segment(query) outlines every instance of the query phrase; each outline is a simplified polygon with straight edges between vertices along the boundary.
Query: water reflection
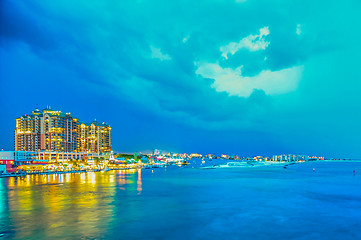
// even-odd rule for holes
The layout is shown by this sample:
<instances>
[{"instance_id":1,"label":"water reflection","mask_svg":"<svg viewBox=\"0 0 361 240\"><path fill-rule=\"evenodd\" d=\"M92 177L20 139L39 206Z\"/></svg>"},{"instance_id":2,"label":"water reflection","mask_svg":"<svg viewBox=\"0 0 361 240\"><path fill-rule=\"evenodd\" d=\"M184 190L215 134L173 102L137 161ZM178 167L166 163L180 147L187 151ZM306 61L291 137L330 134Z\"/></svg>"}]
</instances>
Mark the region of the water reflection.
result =
<instances>
[{"instance_id":1,"label":"water reflection","mask_svg":"<svg viewBox=\"0 0 361 240\"><path fill-rule=\"evenodd\" d=\"M42 175L17 178L0 179L0 197L3 201L4 208L0 215L0 234L5 233L5 238L16 239L199 239L305 239L353 239L359 235L361 212L361 174L352 175L353 169L361 169L361 163L354 164L332 163L309 163L292 165L286 170L282 167L263 168L206 170L187 168L169 167L165 169L143 170L131 170L59 175ZM316 175L312 168L319 169Z\"/></svg>"},{"instance_id":2,"label":"water reflection","mask_svg":"<svg viewBox=\"0 0 361 240\"><path fill-rule=\"evenodd\" d=\"M137 186L138 194L140 194L142 190L142 186L141 173L141 169L139 169L138 172Z\"/></svg>"},{"instance_id":3,"label":"water reflection","mask_svg":"<svg viewBox=\"0 0 361 240\"><path fill-rule=\"evenodd\" d=\"M83 236L87 238L103 238L102 233L112 226L112 222L115 214L114 202L116 201L117 191L128 190L127 193L139 194L141 191L141 171L134 171L124 170L124 171L76 173L45 175L28 175L24 177L1 179L0 186L0 223L8 226L12 231L9 232L9 237L16 239L37 239L45 237L49 238L62 236L62 238L70 238L73 236ZM3 206L6 202L8 205L8 210ZM71 229L71 231L65 231L65 229ZM1 199L4 195L5 199Z\"/></svg>"},{"instance_id":4,"label":"water reflection","mask_svg":"<svg viewBox=\"0 0 361 240\"><path fill-rule=\"evenodd\" d=\"M2 185L0 181L0 220L2 217L4 216L2 216L5 209L5 199L3 195L5 194L3 183Z\"/></svg>"}]
</instances>

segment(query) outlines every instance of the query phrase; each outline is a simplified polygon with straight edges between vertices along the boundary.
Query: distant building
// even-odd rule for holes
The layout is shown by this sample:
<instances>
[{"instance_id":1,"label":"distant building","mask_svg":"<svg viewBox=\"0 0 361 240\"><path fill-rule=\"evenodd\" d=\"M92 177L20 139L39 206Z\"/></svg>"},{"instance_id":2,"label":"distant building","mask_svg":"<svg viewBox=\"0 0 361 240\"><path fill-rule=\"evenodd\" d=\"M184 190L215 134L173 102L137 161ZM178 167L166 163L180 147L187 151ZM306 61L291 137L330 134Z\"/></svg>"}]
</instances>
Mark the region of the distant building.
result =
<instances>
[{"instance_id":1,"label":"distant building","mask_svg":"<svg viewBox=\"0 0 361 240\"><path fill-rule=\"evenodd\" d=\"M322 156L311 156L310 158L309 156L309 161L324 160L326 159Z\"/></svg>"},{"instance_id":2,"label":"distant building","mask_svg":"<svg viewBox=\"0 0 361 240\"><path fill-rule=\"evenodd\" d=\"M284 155L275 155L272 157L273 161L286 162L305 161L307 161L309 160L308 156L304 155L287 154L282 154Z\"/></svg>"},{"instance_id":3,"label":"distant building","mask_svg":"<svg viewBox=\"0 0 361 240\"><path fill-rule=\"evenodd\" d=\"M213 154L208 154L204 157L211 159L215 159L217 157Z\"/></svg>"},{"instance_id":4,"label":"distant building","mask_svg":"<svg viewBox=\"0 0 361 240\"><path fill-rule=\"evenodd\" d=\"M26 114L16 119L15 140L15 151L40 151L63 152L89 152L99 154L106 153L111 151L111 127L104 123L99 123L95 121L89 124L81 123L69 113L63 113L60 111L51 109L50 106L42 110L37 109L29 115Z\"/></svg>"},{"instance_id":5,"label":"distant building","mask_svg":"<svg viewBox=\"0 0 361 240\"><path fill-rule=\"evenodd\" d=\"M154 149L153 151L153 155L156 156L158 156L162 154L162 151L158 149Z\"/></svg>"},{"instance_id":6,"label":"distant building","mask_svg":"<svg viewBox=\"0 0 361 240\"><path fill-rule=\"evenodd\" d=\"M265 159L264 158L263 156L257 156L253 157L253 160L257 161L261 161Z\"/></svg>"},{"instance_id":7,"label":"distant building","mask_svg":"<svg viewBox=\"0 0 361 240\"><path fill-rule=\"evenodd\" d=\"M196 158L201 158L202 156L203 155L197 153L193 153L189 155L192 159L193 157Z\"/></svg>"},{"instance_id":8,"label":"distant building","mask_svg":"<svg viewBox=\"0 0 361 240\"><path fill-rule=\"evenodd\" d=\"M229 156L225 154L221 154L221 158L225 159L229 159L230 157Z\"/></svg>"}]
</instances>

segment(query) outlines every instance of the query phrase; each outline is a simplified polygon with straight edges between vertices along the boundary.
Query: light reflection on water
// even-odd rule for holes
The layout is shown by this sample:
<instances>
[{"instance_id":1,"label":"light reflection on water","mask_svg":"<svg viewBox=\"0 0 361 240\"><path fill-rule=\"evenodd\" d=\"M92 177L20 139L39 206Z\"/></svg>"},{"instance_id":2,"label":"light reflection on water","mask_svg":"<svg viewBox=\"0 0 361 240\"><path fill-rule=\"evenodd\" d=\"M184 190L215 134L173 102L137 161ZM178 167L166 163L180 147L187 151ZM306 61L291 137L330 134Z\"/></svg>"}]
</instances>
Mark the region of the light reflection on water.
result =
<instances>
[{"instance_id":1,"label":"light reflection on water","mask_svg":"<svg viewBox=\"0 0 361 240\"><path fill-rule=\"evenodd\" d=\"M309 163L301 165L291 166L286 170L281 167L242 169L215 169L209 170L174 168L146 170L133 170L45 175L29 175L25 177L0 179L0 235L15 239L76 239L80 238L101 239L185 239L217 239L221 238L236 239L357 239L358 229L361 229L361 175L352 176L352 169L359 169L356 173L361 172L361 164L346 165ZM316 167L316 172L311 171Z\"/></svg>"},{"instance_id":2,"label":"light reflection on water","mask_svg":"<svg viewBox=\"0 0 361 240\"><path fill-rule=\"evenodd\" d=\"M9 220L8 224L12 226L8 231L8 235L16 239L29 238L36 239L45 237L50 238L57 237L64 238L72 236L89 236L97 238L102 237L102 231L107 228L113 217L114 206L111 204L114 200L116 192L116 184L121 186L130 184L128 191L132 190L132 184L135 181L133 175L138 174L136 185L133 189L137 191L141 191L141 170L137 171L127 171L103 173L88 172L79 174L75 173L46 175L29 175L19 178L10 178L4 179L8 187L7 196ZM3 184L1 184L0 192L5 193ZM1 205L0 215L6 208ZM6 200L1 198L1 204L5 204ZM5 217L1 215L2 222ZM70 233L65 229L71 229Z\"/></svg>"},{"instance_id":3,"label":"light reflection on water","mask_svg":"<svg viewBox=\"0 0 361 240\"><path fill-rule=\"evenodd\" d=\"M137 186L138 194L140 194L142 190L142 186L141 173L141 169L139 169L138 172Z\"/></svg>"}]
</instances>

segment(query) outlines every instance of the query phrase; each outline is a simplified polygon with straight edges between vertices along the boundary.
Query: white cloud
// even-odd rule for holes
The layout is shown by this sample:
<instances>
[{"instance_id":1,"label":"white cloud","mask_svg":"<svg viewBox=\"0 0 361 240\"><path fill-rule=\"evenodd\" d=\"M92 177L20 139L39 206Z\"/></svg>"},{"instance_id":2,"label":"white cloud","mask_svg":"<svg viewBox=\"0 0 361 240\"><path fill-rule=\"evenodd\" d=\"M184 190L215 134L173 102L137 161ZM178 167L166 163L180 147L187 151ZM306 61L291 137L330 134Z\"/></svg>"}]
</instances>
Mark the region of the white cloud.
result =
<instances>
[{"instance_id":1,"label":"white cloud","mask_svg":"<svg viewBox=\"0 0 361 240\"><path fill-rule=\"evenodd\" d=\"M188 34L187 36L183 38L182 42L185 43L187 42L190 36Z\"/></svg>"},{"instance_id":2,"label":"white cloud","mask_svg":"<svg viewBox=\"0 0 361 240\"><path fill-rule=\"evenodd\" d=\"M161 61L165 60L169 60L172 58L167 54L162 53L160 48L157 48L153 46L151 46L151 57L154 58L162 60Z\"/></svg>"},{"instance_id":3,"label":"white cloud","mask_svg":"<svg viewBox=\"0 0 361 240\"><path fill-rule=\"evenodd\" d=\"M297 66L277 71L264 70L257 75L250 77L242 76L242 66L236 69L228 68L223 68L217 64L205 63L198 66L196 73L205 78L214 79L214 83L210 86L219 92L227 92L230 96L249 97L255 89L262 90L267 94L272 95L283 94L297 89L298 83L302 75L303 66Z\"/></svg>"},{"instance_id":4,"label":"white cloud","mask_svg":"<svg viewBox=\"0 0 361 240\"><path fill-rule=\"evenodd\" d=\"M260 29L258 35L250 35L242 39L238 42L230 42L229 44L220 47L220 51L222 52L222 56L227 59L228 58L228 54L230 54L234 55L238 50L242 48L246 48L252 51L265 50L268 46L271 43L264 39L264 36L266 36L270 34L269 28L268 26Z\"/></svg>"},{"instance_id":5,"label":"white cloud","mask_svg":"<svg viewBox=\"0 0 361 240\"><path fill-rule=\"evenodd\" d=\"M302 33L301 24L297 24L296 30L296 34L299 35Z\"/></svg>"}]
</instances>

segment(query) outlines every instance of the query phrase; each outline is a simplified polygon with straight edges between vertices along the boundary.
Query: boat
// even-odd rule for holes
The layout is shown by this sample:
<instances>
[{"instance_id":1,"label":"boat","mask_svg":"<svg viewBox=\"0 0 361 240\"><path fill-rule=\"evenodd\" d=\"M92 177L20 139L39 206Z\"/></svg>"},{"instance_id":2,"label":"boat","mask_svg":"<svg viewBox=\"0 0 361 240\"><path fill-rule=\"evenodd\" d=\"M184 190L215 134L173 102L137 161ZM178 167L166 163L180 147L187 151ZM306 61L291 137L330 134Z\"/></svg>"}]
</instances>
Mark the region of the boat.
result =
<instances>
[{"instance_id":1,"label":"boat","mask_svg":"<svg viewBox=\"0 0 361 240\"><path fill-rule=\"evenodd\" d=\"M165 159L166 163L175 163L183 161L185 161L185 159L183 158L178 158L170 157Z\"/></svg>"},{"instance_id":2,"label":"boat","mask_svg":"<svg viewBox=\"0 0 361 240\"><path fill-rule=\"evenodd\" d=\"M216 169L217 167L217 165L212 165L214 166L208 166L202 167L199 169Z\"/></svg>"},{"instance_id":3,"label":"boat","mask_svg":"<svg viewBox=\"0 0 361 240\"><path fill-rule=\"evenodd\" d=\"M185 166L189 164L190 163L185 160L181 161L180 161L176 164L180 166Z\"/></svg>"},{"instance_id":4,"label":"boat","mask_svg":"<svg viewBox=\"0 0 361 240\"><path fill-rule=\"evenodd\" d=\"M181 163L181 165L185 166L183 165L188 165L190 163L185 160Z\"/></svg>"},{"instance_id":5,"label":"boat","mask_svg":"<svg viewBox=\"0 0 361 240\"><path fill-rule=\"evenodd\" d=\"M242 167L254 166L254 165L247 162L229 162L226 164L219 165L216 167L221 168L227 168Z\"/></svg>"}]
</instances>

